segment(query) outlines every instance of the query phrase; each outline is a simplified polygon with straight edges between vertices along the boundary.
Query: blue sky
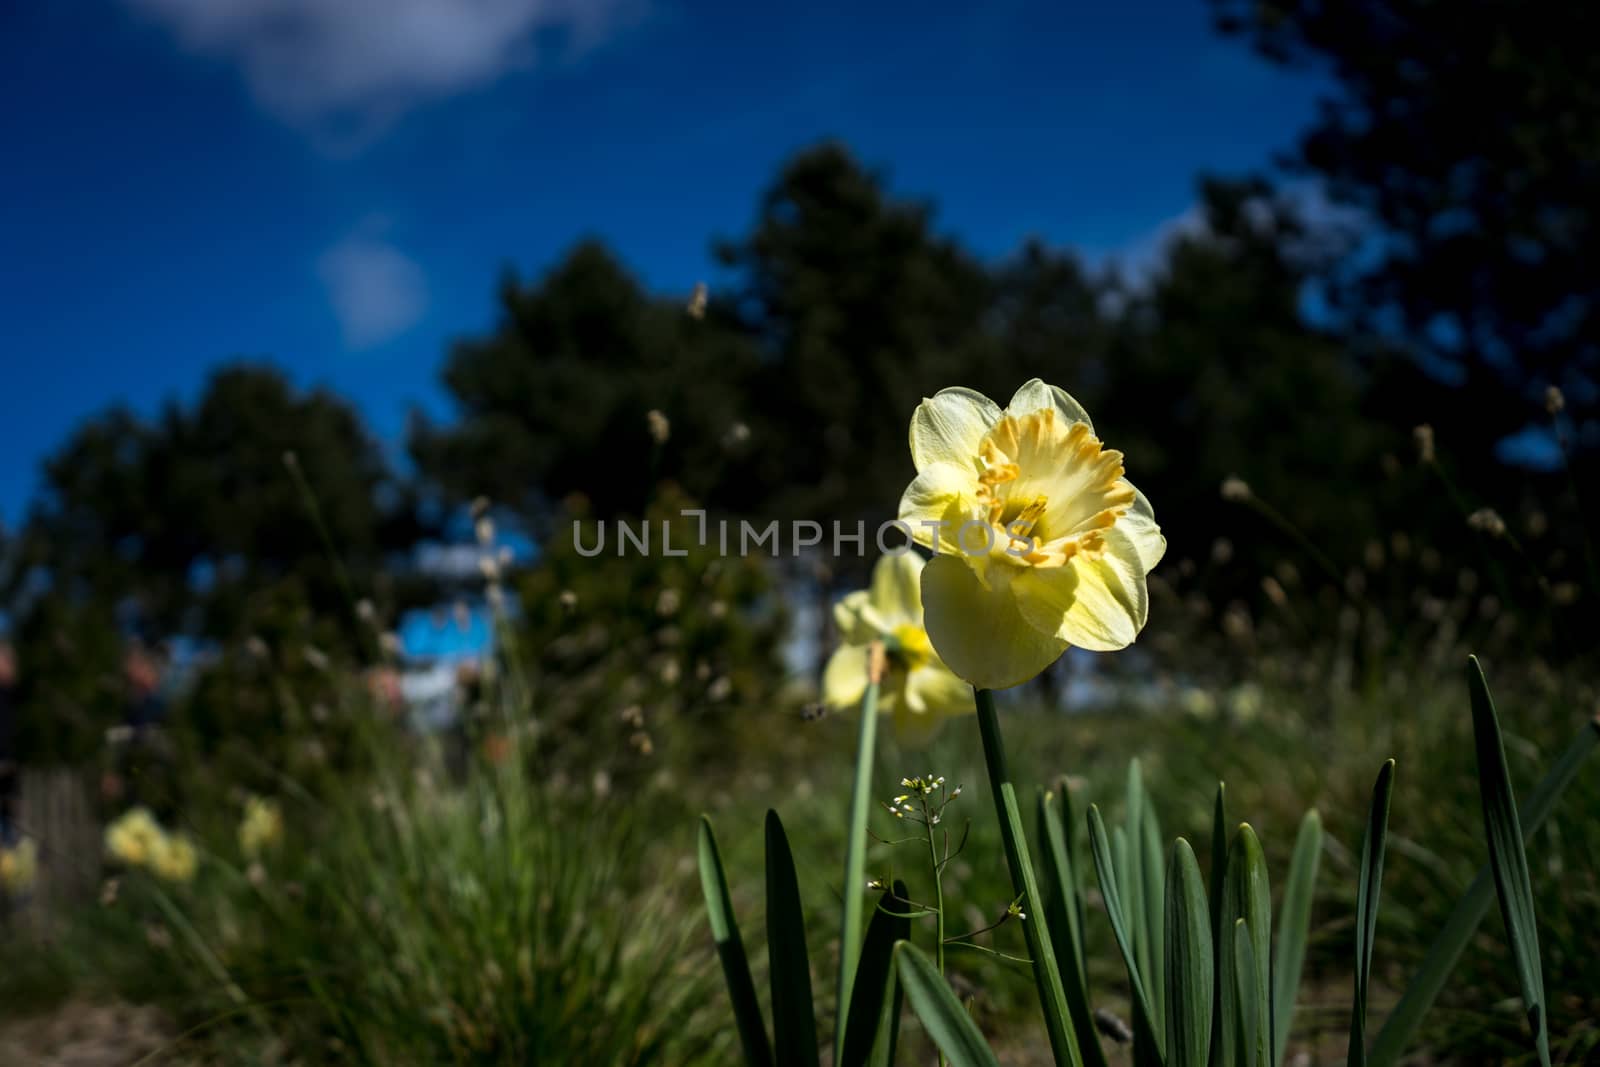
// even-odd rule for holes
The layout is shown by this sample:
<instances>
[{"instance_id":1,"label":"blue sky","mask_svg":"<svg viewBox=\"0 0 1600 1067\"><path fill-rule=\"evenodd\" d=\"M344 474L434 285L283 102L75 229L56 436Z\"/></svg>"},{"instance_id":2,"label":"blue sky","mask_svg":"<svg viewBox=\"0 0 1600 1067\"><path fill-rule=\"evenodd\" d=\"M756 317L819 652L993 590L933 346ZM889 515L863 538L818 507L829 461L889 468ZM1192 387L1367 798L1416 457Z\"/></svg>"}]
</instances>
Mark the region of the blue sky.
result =
<instances>
[{"instance_id":1,"label":"blue sky","mask_svg":"<svg viewBox=\"0 0 1600 1067\"><path fill-rule=\"evenodd\" d=\"M1317 84L1274 70L1211 31L1201 0L963 5L824 3L779 5L668 0L63 0L0 10L0 243L5 259L0 407L0 520L18 522L37 483L38 462L86 415L122 401L143 412L194 394L210 366L235 356L269 357L303 384L328 384L356 400L376 434L398 453L408 409L450 414L436 375L450 339L492 326L494 282L507 265L533 276L582 236L599 234L654 288L686 294L702 277L716 282L709 239L741 233L779 163L796 150L831 135L889 173L893 190L934 199L940 228L996 258L1031 234L1096 255L1142 256L1192 206L1196 173L1261 167L1313 116Z\"/></svg>"}]
</instances>

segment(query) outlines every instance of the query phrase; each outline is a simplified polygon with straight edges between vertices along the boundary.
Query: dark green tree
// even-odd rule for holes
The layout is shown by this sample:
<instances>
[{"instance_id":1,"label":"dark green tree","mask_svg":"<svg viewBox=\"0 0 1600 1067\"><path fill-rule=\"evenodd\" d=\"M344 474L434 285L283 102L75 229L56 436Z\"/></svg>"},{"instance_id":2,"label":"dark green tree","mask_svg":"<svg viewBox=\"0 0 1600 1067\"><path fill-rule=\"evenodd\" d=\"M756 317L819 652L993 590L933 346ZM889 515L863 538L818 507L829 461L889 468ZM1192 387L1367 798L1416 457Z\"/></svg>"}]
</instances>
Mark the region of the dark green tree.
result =
<instances>
[{"instance_id":1,"label":"dark green tree","mask_svg":"<svg viewBox=\"0 0 1600 1067\"><path fill-rule=\"evenodd\" d=\"M533 286L507 276L500 290L501 318L490 334L456 343L446 362L442 377L459 409L459 419L446 428L416 420L410 446L421 472L458 503L481 495L537 518L551 514L555 503L568 494L583 493L597 516L641 512L657 479L670 475L698 498L723 505L741 501L738 471L743 441L752 419L750 382L757 357L751 344L726 326L724 310L714 305L703 319L689 314L684 299L668 300L647 294L608 251L595 242L582 243ZM653 439L648 414L654 410L667 417L666 441Z\"/></svg>"},{"instance_id":2,"label":"dark green tree","mask_svg":"<svg viewBox=\"0 0 1600 1067\"><path fill-rule=\"evenodd\" d=\"M1356 332L1404 340L1436 373L1462 379L1459 407L1471 409L1480 435L1491 443L1543 416L1543 389L1560 385L1589 445L1600 444L1600 261L1592 252L1600 236L1600 213L1594 191L1600 172L1600 53L1592 46L1599 25L1592 5L1555 2L1396 0L1211 0L1221 28L1245 37L1274 62L1330 73L1335 88L1290 160L1295 169L1320 178L1334 202L1357 209L1375 228L1332 291Z\"/></svg>"}]
</instances>

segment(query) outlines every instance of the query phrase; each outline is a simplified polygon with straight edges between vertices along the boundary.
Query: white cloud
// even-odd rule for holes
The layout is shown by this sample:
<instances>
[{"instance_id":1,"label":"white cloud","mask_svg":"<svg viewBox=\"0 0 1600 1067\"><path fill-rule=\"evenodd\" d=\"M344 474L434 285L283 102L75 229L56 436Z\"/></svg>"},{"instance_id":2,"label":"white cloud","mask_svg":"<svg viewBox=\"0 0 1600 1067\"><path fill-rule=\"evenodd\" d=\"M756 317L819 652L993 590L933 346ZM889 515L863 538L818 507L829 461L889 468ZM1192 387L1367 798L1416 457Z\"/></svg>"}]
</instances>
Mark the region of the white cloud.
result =
<instances>
[{"instance_id":1,"label":"white cloud","mask_svg":"<svg viewBox=\"0 0 1600 1067\"><path fill-rule=\"evenodd\" d=\"M289 124L323 134L335 127L348 136L366 140L415 103L486 84L510 69L531 67L553 47L571 53L594 45L633 13L633 0L123 0L128 5L171 30L185 50L237 63L260 106Z\"/></svg>"},{"instance_id":2,"label":"white cloud","mask_svg":"<svg viewBox=\"0 0 1600 1067\"><path fill-rule=\"evenodd\" d=\"M346 348L353 350L368 349L394 339L416 324L426 310L428 301L426 281L421 267L380 235L371 225L331 246L318 258L317 271L338 322Z\"/></svg>"}]
</instances>

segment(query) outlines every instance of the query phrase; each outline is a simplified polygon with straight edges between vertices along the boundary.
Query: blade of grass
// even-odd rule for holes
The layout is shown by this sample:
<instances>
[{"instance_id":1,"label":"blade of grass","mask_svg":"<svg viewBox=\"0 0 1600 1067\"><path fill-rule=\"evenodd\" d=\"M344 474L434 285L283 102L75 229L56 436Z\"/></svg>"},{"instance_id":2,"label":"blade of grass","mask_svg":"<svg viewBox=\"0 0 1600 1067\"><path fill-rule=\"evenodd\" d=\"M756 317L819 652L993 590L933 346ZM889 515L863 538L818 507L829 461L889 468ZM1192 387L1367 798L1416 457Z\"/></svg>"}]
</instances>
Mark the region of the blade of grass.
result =
<instances>
[{"instance_id":1,"label":"blade of grass","mask_svg":"<svg viewBox=\"0 0 1600 1067\"><path fill-rule=\"evenodd\" d=\"M751 1067L768 1067L772 1062L772 1054L749 966L734 913L719 852L709 818L702 814L698 837L699 869L712 933L727 985L746 1062Z\"/></svg>"},{"instance_id":2,"label":"blade of grass","mask_svg":"<svg viewBox=\"0 0 1600 1067\"><path fill-rule=\"evenodd\" d=\"M975 688L975 700L985 759L1014 893L1023 899L1030 917L1022 923L1051 1046L1057 1064L1082 1067L1082 1057L1072 1030L1061 973L1053 949L1044 902L1031 860L1015 790L1009 774L992 691Z\"/></svg>"},{"instance_id":3,"label":"blade of grass","mask_svg":"<svg viewBox=\"0 0 1600 1067\"><path fill-rule=\"evenodd\" d=\"M902 941L896 947L894 953L897 974L913 1011L936 1046L948 1057L952 1067L998 1067L998 1061L964 1007L928 957L908 941Z\"/></svg>"},{"instance_id":4,"label":"blade of grass","mask_svg":"<svg viewBox=\"0 0 1600 1067\"><path fill-rule=\"evenodd\" d=\"M1165 901L1166 1001L1166 1045L1170 1067L1207 1067L1212 1022L1214 969L1209 909L1204 886L1192 848L1182 837L1177 839L1170 850L1166 878Z\"/></svg>"},{"instance_id":5,"label":"blade of grass","mask_svg":"<svg viewBox=\"0 0 1600 1067\"><path fill-rule=\"evenodd\" d=\"M1300 984L1309 929L1315 882L1321 853L1322 832L1319 814L1314 808L1303 817L1298 831L1280 912L1279 931L1273 964L1273 1065L1283 1064Z\"/></svg>"},{"instance_id":6,"label":"blade of grass","mask_svg":"<svg viewBox=\"0 0 1600 1067\"><path fill-rule=\"evenodd\" d=\"M778 1067L816 1067L819 1062L811 981L802 907L793 857L777 811L769 810L766 819L767 925L773 1020L773 1039Z\"/></svg>"},{"instance_id":7,"label":"blade of grass","mask_svg":"<svg viewBox=\"0 0 1600 1067\"><path fill-rule=\"evenodd\" d=\"M1480 870L1451 913L1375 1040L1369 1062L1375 1067L1391 1067L1398 1063L1488 909L1494 893L1493 874L1487 865ZM1537 833L1592 751L1600 744L1600 715L1587 722L1533 791L1519 821L1525 839Z\"/></svg>"},{"instance_id":8,"label":"blade of grass","mask_svg":"<svg viewBox=\"0 0 1600 1067\"><path fill-rule=\"evenodd\" d=\"M1362 840L1356 923L1356 956L1354 964L1354 994L1347 1060L1350 1067L1362 1067L1367 1061L1365 1038L1368 985L1379 904L1395 763L1391 758L1382 766L1374 787L1367 825Z\"/></svg>"},{"instance_id":9,"label":"blade of grass","mask_svg":"<svg viewBox=\"0 0 1600 1067\"><path fill-rule=\"evenodd\" d=\"M1133 1000L1135 1042L1145 1042L1154 1049L1159 1060L1162 1056L1159 1036L1151 1024L1150 1008L1145 986L1135 953L1132 932L1128 927L1124 904L1111 854L1111 846L1102 817L1096 805L1091 804L1088 813L1089 840L1100 883L1102 899L1127 971Z\"/></svg>"},{"instance_id":10,"label":"blade of grass","mask_svg":"<svg viewBox=\"0 0 1600 1067\"><path fill-rule=\"evenodd\" d=\"M841 1062L845 1043L846 1007L852 1006L852 993L861 945L862 903L865 887L865 852L877 723L882 647L875 644L867 650L870 680L861 703L854 780L852 788L842 895L840 956L836 990L838 1007L835 1019L834 1062ZM884 952L892 948L893 938Z\"/></svg>"},{"instance_id":11,"label":"blade of grass","mask_svg":"<svg viewBox=\"0 0 1600 1067\"><path fill-rule=\"evenodd\" d=\"M895 944L910 937L907 894L905 883L897 880L881 897L869 923L855 975L855 981L842 1028L844 1035L840 1057L836 1062L843 1067L855 1067L869 1063L874 1049L885 1039L883 1047L892 1048L899 1013L886 1017L885 1008L899 998L899 988L894 973L893 953Z\"/></svg>"},{"instance_id":12,"label":"blade of grass","mask_svg":"<svg viewBox=\"0 0 1600 1067\"><path fill-rule=\"evenodd\" d=\"M1043 861L1050 884L1047 899L1048 918L1056 956L1081 1053L1087 1067L1104 1067L1106 1062L1094 1024L1085 966L1080 916L1081 895L1078 889L1075 862L1058 806L1058 794L1041 790L1038 799L1038 836L1043 847Z\"/></svg>"},{"instance_id":13,"label":"blade of grass","mask_svg":"<svg viewBox=\"0 0 1600 1067\"><path fill-rule=\"evenodd\" d=\"M1468 672L1480 788L1489 855L1501 911L1516 966L1519 986L1542 1067L1550 1067L1547 1010L1532 892L1524 842L1496 710L1478 659L1469 656Z\"/></svg>"}]
</instances>

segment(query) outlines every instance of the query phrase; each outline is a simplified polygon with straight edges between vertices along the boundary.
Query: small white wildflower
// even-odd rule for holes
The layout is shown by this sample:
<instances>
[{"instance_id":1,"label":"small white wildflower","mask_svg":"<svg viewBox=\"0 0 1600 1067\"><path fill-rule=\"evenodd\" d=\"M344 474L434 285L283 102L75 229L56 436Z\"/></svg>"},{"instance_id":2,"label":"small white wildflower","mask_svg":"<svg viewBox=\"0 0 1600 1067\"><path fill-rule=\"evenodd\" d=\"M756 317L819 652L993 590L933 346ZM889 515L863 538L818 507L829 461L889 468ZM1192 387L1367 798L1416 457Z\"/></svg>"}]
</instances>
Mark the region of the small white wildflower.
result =
<instances>
[{"instance_id":1,"label":"small white wildflower","mask_svg":"<svg viewBox=\"0 0 1600 1067\"><path fill-rule=\"evenodd\" d=\"M1248 484L1236 476L1229 476L1221 483L1221 495L1223 499L1232 502L1244 502L1251 498L1251 490Z\"/></svg>"}]
</instances>

